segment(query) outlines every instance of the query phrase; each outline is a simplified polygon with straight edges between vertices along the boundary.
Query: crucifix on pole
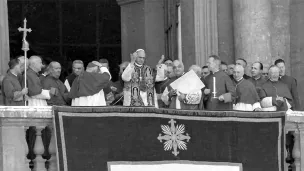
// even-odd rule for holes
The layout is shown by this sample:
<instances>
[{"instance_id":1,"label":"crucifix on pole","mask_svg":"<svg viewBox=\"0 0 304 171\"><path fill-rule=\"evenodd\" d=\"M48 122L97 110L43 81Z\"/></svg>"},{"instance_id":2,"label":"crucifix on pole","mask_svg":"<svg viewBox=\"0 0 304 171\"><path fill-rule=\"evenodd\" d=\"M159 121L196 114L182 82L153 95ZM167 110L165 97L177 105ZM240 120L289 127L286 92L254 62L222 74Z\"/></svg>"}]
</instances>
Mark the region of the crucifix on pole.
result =
<instances>
[{"instance_id":1,"label":"crucifix on pole","mask_svg":"<svg viewBox=\"0 0 304 171\"><path fill-rule=\"evenodd\" d=\"M25 17L24 22L23 28L19 27L18 30L19 32L23 32L23 40L22 49L24 52L24 56L25 60L24 65L25 70L24 71L24 78L25 76L24 80L25 79L24 83L25 87L24 88L28 87L27 86L26 76L27 66L27 52L29 49L29 45L27 41L26 40L27 32L31 32L32 31L31 28L26 28L26 25L27 21ZM25 107L26 105L26 100L25 102Z\"/></svg>"}]
</instances>

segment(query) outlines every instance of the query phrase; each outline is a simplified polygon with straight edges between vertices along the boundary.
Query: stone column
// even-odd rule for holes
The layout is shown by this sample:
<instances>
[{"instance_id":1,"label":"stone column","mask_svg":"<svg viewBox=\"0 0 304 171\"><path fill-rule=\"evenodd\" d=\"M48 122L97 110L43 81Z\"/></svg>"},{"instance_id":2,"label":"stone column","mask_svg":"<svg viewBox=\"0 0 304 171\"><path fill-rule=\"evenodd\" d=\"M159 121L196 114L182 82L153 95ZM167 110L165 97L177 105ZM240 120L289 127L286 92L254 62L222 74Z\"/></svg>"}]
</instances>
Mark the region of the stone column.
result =
<instances>
[{"instance_id":1,"label":"stone column","mask_svg":"<svg viewBox=\"0 0 304 171\"><path fill-rule=\"evenodd\" d=\"M249 67L254 61L259 61L265 64L270 64L272 61L271 31L272 14L271 13L271 0L233 0L234 26L234 31L235 53L235 58L243 58L248 61Z\"/></svg>"},{"instance_id":2,"label":"stone column","mask_svg":"<svg viewBox=\"0 0 304 171\"><path fill-rule=\"evenodd\" d=\"M121 22L122 56L122 61L130 61L130 53L134 52L138 48L145 49L147 56L147 64L154 67L159 60L162 54L165 54L165 46L164 39L165 35L164 28L164 5L162 0L116 0L121 8Z\"/></svg>"},{"instance_id":3,"label":"stone column","mask_svg":"<svg viewBox=\"0 0 304 171\"><path fill-rule=\"evenodd\" d=\"M195 34L195 48L196 64L201 66L206 65L206 60L209 56L214 54L217 55L218 53L218 37L217 16L217 0L194 0L194 12Z\"/></svg>"},{"instance_id":4,"label":"stone column","mask_svg":"<svg viewBox=\"0 0 304 171\"><path fill-rule=\"evenodd\" d=\"M272 53L272 57L273 61L274 61L279 58L284 59L286 67L286 74L290 76L291 71L290 64L291 59L290 56L290 7L290 0L270 0L272 4L272 30L271 35Z\"/></svg>"},{"instance_id":5,"label":"stone column","mask_svg":"<svg viewBox=\"0 0 304 171\"><path fill-rule=\"evenodd\" d=\"M10 58L9 47L9 30L8 19L7 0L1 0L0 3L0 74L6 74L6 72L8 68L8 63Z\"/></svg>"}]
</instances>

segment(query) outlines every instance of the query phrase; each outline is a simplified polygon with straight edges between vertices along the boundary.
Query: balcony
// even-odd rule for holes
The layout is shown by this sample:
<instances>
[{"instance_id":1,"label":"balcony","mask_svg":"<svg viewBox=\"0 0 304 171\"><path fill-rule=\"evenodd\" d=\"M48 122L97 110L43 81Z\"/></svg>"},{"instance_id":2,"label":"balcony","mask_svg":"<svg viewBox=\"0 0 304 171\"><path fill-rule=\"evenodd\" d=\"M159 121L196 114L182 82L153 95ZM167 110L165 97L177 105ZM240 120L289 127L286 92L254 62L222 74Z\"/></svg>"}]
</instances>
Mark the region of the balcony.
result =
<instances>
[{"instance_id":1,"label":"balcony","mask_svg":"<svg viewBox=\"0 0 304 171\"><path fill-rule=\"evenodd\" d=\"M1 127L1 141L0 170L7 171L29 171L32 169L35 171L57 171L56 146L53 131L53 126L52 107L37 107L33 108L27 107L7 107L3 106L0 107ZM285 132L290 138L286 142L286 158L285 171L291 170L298 171L304 170L304 157L301 157L301 153L304 154L304 112L296 112L286 114L287 115L285 127ZM26 137L28 131L31 137ZM26 142L30 139L35 142Z\"/></svg>"}]
</instances>

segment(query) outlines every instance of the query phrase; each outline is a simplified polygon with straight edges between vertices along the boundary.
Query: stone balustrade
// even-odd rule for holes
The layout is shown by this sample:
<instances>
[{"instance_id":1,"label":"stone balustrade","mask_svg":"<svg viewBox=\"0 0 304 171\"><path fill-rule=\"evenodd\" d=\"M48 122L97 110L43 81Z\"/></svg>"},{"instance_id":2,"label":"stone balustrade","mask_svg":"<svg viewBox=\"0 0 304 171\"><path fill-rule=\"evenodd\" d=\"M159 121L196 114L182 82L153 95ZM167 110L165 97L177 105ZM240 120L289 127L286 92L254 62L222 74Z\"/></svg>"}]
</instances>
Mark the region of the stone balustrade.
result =
<instances>
[{"instance_id":1,"label":"stone balustrade","mask_svg":"<svg viewBox=\"0 0 304 171\"><path fill-rule=\"evenodd\" d=\"M35 171L57 171L57 163L55 138L53 128L52 111L52 107L9 107L1 106L0 109L1 135L0 133L0 170L7 171L30 171L31 169ZM285 129L286 137L286 152L285 154L287 163L285 165L285 171L291 170L296 171L304 171L304 157L300 157L302 153L304 156L304 112L293 112L287 114ZM48 149L45 149L46 142L43 142L42 135L46 127L50 134L51 133ZM29 147L30 142L27 142L31 137L25 137L30 135L34 141L32 148ZM43 156L47 150L50 157L47 159ZM34 158L29 157L30 149L33 154Z\"/></svg>"}]
</instances>

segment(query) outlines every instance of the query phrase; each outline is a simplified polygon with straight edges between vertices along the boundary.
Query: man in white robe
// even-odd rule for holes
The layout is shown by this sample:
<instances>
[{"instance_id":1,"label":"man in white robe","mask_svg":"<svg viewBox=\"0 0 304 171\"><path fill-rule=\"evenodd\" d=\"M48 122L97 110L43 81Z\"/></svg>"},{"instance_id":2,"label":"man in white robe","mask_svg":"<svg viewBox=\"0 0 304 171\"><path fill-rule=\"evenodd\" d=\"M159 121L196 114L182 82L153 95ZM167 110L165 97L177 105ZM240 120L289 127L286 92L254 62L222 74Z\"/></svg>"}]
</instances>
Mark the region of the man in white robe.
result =
<instances>
[{"instance_id":1,"label":"man in white robe","mask_svg":"<svg viewBox=\"0 0 304 171\"><path fill-rule=\"evenodd\" d=\"M126 106L149 106L158 107L157 99L155 90L154 86L155 86L154 82L153 71L150 67L145 64L146 55L144 50L142 49L138 49L135 53L131 54L131 62L127 67L122 74L122 79L124 82L124 100L123 105Z\"/></svg>"}]
</instances>

